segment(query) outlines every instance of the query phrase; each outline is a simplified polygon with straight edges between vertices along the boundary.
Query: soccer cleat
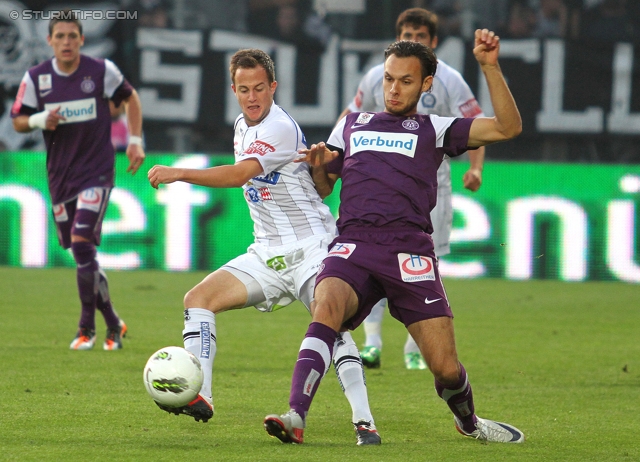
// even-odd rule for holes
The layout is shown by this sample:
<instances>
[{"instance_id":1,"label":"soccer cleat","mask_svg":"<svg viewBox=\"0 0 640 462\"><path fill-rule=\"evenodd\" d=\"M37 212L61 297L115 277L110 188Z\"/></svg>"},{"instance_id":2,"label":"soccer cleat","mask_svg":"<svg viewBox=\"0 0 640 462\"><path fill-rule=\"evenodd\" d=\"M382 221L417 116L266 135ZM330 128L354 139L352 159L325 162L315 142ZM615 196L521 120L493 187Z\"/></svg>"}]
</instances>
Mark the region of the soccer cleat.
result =
<instances>
[{"instance_id":1,"label":"soccer cleat","mask_svg":"<svg viewBox=\"0 0 640 462\"><path fill-rule=\"evenodd\" d=\"M470 433L465 432L462 428L461 422L454 416L456 428L462 435L475 438L482 441L490 442L513 443L522 443L525 439L523 432L508 424L480 418L481 417L476 417L477 420L475 424L476 429Z\"/></svg>"},{"instance_id":2,"label":"soccer cleat","mask_svg":"<svg viewBox=\"0 0 640 462\"><path fill-rule=\"evenodd\" d=\"M112 328L108 328L107 331L105 340L103 345L103 349L107 351L122 349L122 343L121 339L125 337L128 329L124 321L120 319L118 327Z\"/></svg>"},{"instance_id":3,"label":"soccer cleat","mask_svg":"<svg viewBox=\"0 0 640 462\"><path fill-rule=\"evenodd\" d=\"M70 349L75 350L88 350L92 349L95 343L95 330L87 328L81 327L78 331L75 338L73 340L70 345Z\"/></svg>"},{"instance_id":4,"label":"soccer cleat","mask_svg":"<svg viewBox=\"0 0 640 462\"><path fill-rule=\"evenodd\" d=\"M292 409L280 416L274 414L266 416L264 420L264 428L270 436L277 438L284 443L289 443L302 444L305 425L304 421L298 413Z\"/></svg>"},{"instance_id":5,"label":"soccer cleat","mask_svg":"<svg viewBox=\"0 0 640 462\"><path fill-rule=\"evenodd\" d=\"M418 352L411 352L413 353L408 353L404 355L404 360L406 369L411 370L423 370L427 369L427 365L422 355Z\"/></svg>"},{"instance_id":6,"label":"soccer cleat","mask_svg":"<svg viewBox=\"0 0 640 462\"><path fill-rule=\"evenodd\" d=\"M196 398L185 406L173 408L174 407L168 407L161 404L156 401L154 401L161 410L177 415L184 414L194 418L197 422L201 421L205 424L214 414L214 408L211 400L199 394Z\"/></svg>"},{"instance_id":7,"label":"soccer cleat","mask_svg":"<svg viewBox=\"0 0 640 462\"><path fill-rule=\"evenodd\" d=\"M381 351L377 347L371 346L365 346L360 352L360 356L364 367L371 368L379 368L381 361Z\"/></svg>"},{"instance_id":8,"label":"soccer cleat","mask_svg":"<svg viewBox=\"0 0 640 462\"><path fill-rule=\"evenodd\" d=\"M371 423L367 421L361 420L354 424L355 431L357 438L357 445L381 445L381 438L375 426Z\"/></svg>"}]
</instances>

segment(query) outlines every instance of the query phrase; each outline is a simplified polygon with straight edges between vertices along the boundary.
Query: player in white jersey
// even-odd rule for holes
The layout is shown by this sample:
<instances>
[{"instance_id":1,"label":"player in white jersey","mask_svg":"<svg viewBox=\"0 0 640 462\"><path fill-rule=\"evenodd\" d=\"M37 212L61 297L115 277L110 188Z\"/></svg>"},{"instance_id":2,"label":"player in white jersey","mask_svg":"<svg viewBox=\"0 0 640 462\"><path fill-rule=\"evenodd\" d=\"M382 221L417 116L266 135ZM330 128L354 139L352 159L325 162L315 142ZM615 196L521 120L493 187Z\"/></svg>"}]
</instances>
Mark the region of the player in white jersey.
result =
<instances>
[{"instance_id":1,"label":"player in white jersey","mask_svg":"<svg viewBox=\"0 0 640 462\"><path fill-rule=\"evenodd\" d=\"M460 73L439 59L431 90L422 94L417 107L417 112L449 117L483 117L484 115L468 85L464 80ZM446 156L438 171L438 182L437 203L431 214L434 230L432 235L434 242L436 256L441 257L450 253L450 236L453 218L451 173L449 160ZM397 40L407 40L420 42L433 49L437 47L437 15L421 8L412 8L400 13L396 23ZM384 112L383 79L385 63L381 63L367 72L360 82L356 96L340 116L340 119L350 112ZM364 348L360 353L365 366L374 368L379 367L382 345L381 328L386 299L382 299L372 310L371 315L363 322L366 336ZM469 151L470 167L463 177L464 187L474 192L478 190L481 184L484 159L484 146L478 149ZM404 349L404 361L407 369L426 369L426 364L413 338L408 334Z\"/></svg>"},{"instance_id":2,"label":"player in white jersey","mask_svg":"<svg viewBox=\"0 0 640 462\"><path fill-rule=\"evenodd\" d=\"M230 70L234 91L243 112L235 122L234 150L235 164L200 170L173 168L156 165L149 170L148 177L152 186L180 181L211 187L242 187L254 224L255 241L244 254L232 260L211 274L187 293L184 299L184 326L183 337L185 348L199 358L205 375L204 382L197 399L182 408L161 408L168 412L188 415L205 422L213 416L212 371L216 348L215 315L228 310L254 306L261 311L274 311L299 299L310 310L317 271L336 233L335 219L316 191L308 166L292 162L298 155L298 150L306 148L304 136L299 126L273 99L277 84L272 60L266 53L255 49L239 50L231 59ZM349 333L342 333L335 338L336 353L333 358L338 378L352 408L352 416L358 445L381 443L370 411L362 364L354 341Z\"/></svg>"}]
</instances>

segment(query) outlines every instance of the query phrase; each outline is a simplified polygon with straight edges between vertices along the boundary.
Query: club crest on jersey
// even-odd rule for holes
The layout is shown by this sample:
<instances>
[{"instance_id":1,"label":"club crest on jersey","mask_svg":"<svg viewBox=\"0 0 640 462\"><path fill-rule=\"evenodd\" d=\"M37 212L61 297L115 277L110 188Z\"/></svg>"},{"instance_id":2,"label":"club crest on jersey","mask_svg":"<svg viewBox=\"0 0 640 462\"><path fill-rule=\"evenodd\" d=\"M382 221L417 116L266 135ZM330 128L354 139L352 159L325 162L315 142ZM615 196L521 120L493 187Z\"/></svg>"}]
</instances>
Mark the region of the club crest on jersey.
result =
<instances>
[{"instance_id":1,"label":"club crest on jersey","mask_svg":"<svg viewBox=\"0 0 640 462\"><path fill-rule=\"evenodd\" d=\"M430 280L435 280L435 274L433 260L429 257L404 253L398 253L398 260L401 277L404 282L414 282Z\"/></svg>"},{"instance_id":2,"label":"club crest on jersey","mask_svg":"<svg viewBox=\"0 0 640 462\"><path fill-rule=\"evenodd\" d=\"M331 249L326 257L338 257L346 259L349 258L356 248L356 244L346 243L345 244L341 243L336 243Z\"/></svg>"},{"instance_id":3,"label":"club crest on jersey","mask_svg":"<svg viewBox=\"0 0 640 462\"><path fill-rule=\"evenodd\" d=\"M419 123L415 120L412 119L408 119L402 122L403 129L404 128L408 130L417 130L419 127Z\"/></svg>"},{"instance_id":4,"label":"club crest on jersey","mask_svg":"<svg viewBox=\"0 0 640 462\"><path fill-rule=\"evenodd\" d=\"M269 144L259 140L252 142L251 144L244 152L245 155L256 154L263 156L270 152L274 152L275 148Z\"/></svg>"},{"instance_id":5,"label":"club crest on jersey","mask_svg":"<svg viewBox=\"0 0 640 462\"><path fill-rule=\"evenodd\" d=\"M80 86L81 86L81 90L85 93L92 93L95 89L95 84L93 80L92 81L90 76L86 77L85 77Z\"/></svg>"}]
</instances>

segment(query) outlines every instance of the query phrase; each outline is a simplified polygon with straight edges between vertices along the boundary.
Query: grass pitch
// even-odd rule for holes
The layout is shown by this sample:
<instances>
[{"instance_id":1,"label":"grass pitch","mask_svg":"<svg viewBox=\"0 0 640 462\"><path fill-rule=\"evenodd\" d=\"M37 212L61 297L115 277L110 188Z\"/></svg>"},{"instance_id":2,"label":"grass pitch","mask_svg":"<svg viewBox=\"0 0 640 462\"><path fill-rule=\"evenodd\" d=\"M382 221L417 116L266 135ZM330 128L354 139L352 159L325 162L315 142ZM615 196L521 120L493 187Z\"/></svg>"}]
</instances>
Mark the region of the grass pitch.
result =
<instances>
[{"instance_id":1,"label":"grass pitch","mask_svg":"<svg viewBox=\"0 0 640 462\"><path fill-rule=\"evenodd\" d=\"M303 446L285 445L267 436L261 425L265 414L286 412L291 374L300 343L310 319L305 309L299 304L268 315L249 309L222 314L217 318L218 348L213 381L216 416L205 425L185 416L172 416L157 409L142 386L142 368L151 353L166 345L182 345L182 295L205 275L201 273L109 272L111 291L116 307L131 329L122 351L102 352L105 329L101 314L97 313L98 338L95 350L84 352L69 351L68 345L74 335L79 314L73 269L30 270L0 267L0 460L17 461L46 460L144 461L208 460L219 461L490 461L640 461L640 423L637 416L640 405L640 287L612 282L564 283L547 281L513 282L495 280L445 281L455 315L459 354L471 377L478 415L511 423L525 432L528 441L521 445L482 444L457 434L448 408L435 394L430 372L404 370L401 351L406 336L403 326L388 315L384 323L382 369L366 371L370 401L383 442L381 447L357 447L350 421L350 409L331 370L325 378L311 408ZM363 342L363 332L355 331L356 342Z\"/></svg>"}]
</instances>

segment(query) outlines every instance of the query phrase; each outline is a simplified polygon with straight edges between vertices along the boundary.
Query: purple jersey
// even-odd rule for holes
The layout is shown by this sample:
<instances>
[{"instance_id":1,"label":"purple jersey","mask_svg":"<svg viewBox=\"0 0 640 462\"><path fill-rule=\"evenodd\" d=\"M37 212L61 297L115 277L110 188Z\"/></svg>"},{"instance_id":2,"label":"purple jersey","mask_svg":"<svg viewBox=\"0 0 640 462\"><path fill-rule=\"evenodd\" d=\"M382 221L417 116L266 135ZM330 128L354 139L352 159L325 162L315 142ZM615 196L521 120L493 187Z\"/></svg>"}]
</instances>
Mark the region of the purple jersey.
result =
<instances>
[{"instance_id":1,"label":"purple jersey","mask_svg":"<svg viewBox=\"0 0 640 462\"><path fill-rule=\"evenodd\" d=\"M456 156L466 152L470 127L473 119L442 117L420 114L401 116L381 112L377 113L352 113L341 119L332 132L327 144L342 151L340 157L327 166L328 172L341 174L342 180L338 227L342 235L349 227L364 228L372 227L377 228L418 228L428 233L433 231L430 212L436 204L437 186L437 171L445 155Z\"/></svg>"},{"instance_id":2,"label":"purple jersey","mask_svg":"<svg viewBox=\"0 0 640 462\"><path fill-rule=\"evenodd\" d=\"M60 106L59 114L65 117L53 131L43 130L47 153L47 167L50 193L54 205L75 198L82 191L91 187L113 187L115 158L111 138L111 118L108 100L113 100L116 105L132 94L132 88L112 62L81 55L79 67L70 75L63 74L57 67L53 58L29 69L23 79L12 112L12 116L29 115L45 110L51 110Z\"/></svg>"}]
</instances>

